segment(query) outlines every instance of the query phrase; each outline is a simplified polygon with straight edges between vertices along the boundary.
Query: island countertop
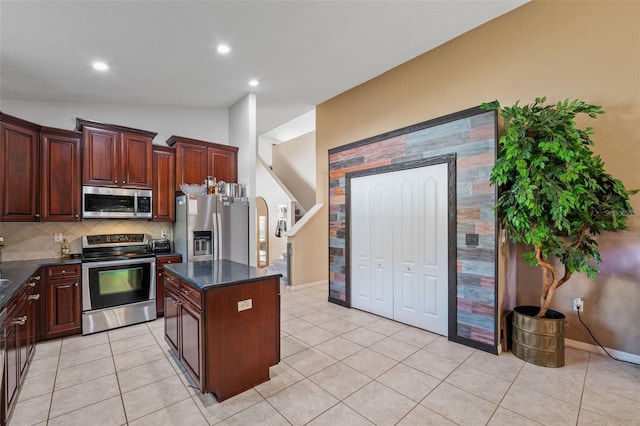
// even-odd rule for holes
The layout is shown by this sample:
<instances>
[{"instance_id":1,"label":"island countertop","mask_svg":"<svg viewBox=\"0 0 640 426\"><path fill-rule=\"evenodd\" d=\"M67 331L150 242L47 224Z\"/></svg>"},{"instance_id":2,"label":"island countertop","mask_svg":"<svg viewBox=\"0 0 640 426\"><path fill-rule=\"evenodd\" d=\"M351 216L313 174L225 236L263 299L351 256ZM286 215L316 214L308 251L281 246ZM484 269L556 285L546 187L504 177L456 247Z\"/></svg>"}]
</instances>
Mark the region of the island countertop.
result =
<instances>
[{"instance_id":1,"label":"island countertop","mask_svg":"<svg viewBox=\"0 0 640 426\"><path fill-rule=\"evenodd\" d=\"M258 269L252 266L228 260L214 260L212 261L206 261L169 264L165 265L165 269L171 272L183 280L191 284L200 289L205 289L220 286L225 286L273 278L280 278L282 275L278 273L268 272L262 269Z\"/></svg>"}]
</instances>

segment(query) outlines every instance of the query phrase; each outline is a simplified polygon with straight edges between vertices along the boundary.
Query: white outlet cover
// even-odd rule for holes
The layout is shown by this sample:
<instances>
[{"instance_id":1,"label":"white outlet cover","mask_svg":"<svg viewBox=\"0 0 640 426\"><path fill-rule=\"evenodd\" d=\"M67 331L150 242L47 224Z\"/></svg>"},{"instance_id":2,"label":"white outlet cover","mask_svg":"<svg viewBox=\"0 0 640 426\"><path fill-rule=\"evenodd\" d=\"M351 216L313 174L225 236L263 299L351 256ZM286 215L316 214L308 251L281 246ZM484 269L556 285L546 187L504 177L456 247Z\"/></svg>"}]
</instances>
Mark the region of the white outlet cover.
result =
<instances>
[{"instance_id":1,"label":"white outlet cover","mask_svg":"<svg viewBox=\"0 0 640 426\"><path fill-rule=\"evenodd\" d=\"M62 237L62 233L54 233L54 242L62 242L63 238Z\"/></svg>"},{"instance_id":2,"label":"white outlet cover","mask_svg":"<svg viewBox=\"0 0 640 426\"><path fill-rule=\"evenodd\" d=\"M238 306L238 312L250 309L252 309L252 299L248 299L244 300L237 302Z\"/></svg>"}]
</instances>

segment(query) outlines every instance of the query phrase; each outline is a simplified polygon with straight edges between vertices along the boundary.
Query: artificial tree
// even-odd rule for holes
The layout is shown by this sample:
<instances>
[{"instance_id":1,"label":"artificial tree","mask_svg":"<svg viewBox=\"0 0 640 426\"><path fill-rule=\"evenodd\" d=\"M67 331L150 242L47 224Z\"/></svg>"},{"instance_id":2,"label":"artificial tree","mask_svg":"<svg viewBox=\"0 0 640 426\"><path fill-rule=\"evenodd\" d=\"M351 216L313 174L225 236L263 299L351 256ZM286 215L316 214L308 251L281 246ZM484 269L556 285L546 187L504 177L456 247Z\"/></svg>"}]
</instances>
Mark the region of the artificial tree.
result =
<instances>
[{"instance_id":1,"label":"artificial tree","mask_svg":"<svg viewBox=\"0 0 640 426\"><path fill-rule=\"evenodd\" d=\"M605 172L603 160L592 152L592 128L578 129L574 118L580 113L593 118L605 112L600 107L577 100L571 102L567 99L556 104L546 104L545 96L526 106L515 105L501 109L501 115L504 119L504 132L499 141L498 156L490 177L491 183L499 186L499 195L495 208L502 224L510 238L515 242L533 246L532 250L526 252L523 257L530 265L543 267L543 279L539 311L535 318L545 317L556 289L569 280L574 272L583 272L593 279L599 271L600 257L596 235L603 231L619 231L627 228L627 217L633 213L628 197L638 191L627 191L622 182ZM501 108L496 101L482 105L488 110ZM563 272L556 266L553 257L564 266Z\"/></svg>"}]
</instances>

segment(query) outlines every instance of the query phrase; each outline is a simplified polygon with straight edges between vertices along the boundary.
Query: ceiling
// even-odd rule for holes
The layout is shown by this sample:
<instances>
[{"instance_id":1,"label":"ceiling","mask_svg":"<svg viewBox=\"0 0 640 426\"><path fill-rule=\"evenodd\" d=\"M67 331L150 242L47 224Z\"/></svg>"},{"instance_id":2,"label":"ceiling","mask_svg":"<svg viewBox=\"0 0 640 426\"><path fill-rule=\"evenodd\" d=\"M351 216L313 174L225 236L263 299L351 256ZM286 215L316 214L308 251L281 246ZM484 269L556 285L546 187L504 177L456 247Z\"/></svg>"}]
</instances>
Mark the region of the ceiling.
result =
<instances>
[{"instance_id":1,"label":"ceiling","mask_svg":"<svg viewBox=\"0 0 640 426\"><path fill-rule=\"evenodd\" d=\"M189 107L227 108L249 92L257 93L258 135L275 128L337 95L523 4L527 0L419 1L308 1L144 1L21 1L0 0L0 100L68 102ZM90 68L93 60L104 60L111 68L102 74ZM216 45L223 42L229 44L233 50L225 56L216 53ZM248 86L249 79L259 79L260 85L254 89Z\"/></svg>"}]
</instances>

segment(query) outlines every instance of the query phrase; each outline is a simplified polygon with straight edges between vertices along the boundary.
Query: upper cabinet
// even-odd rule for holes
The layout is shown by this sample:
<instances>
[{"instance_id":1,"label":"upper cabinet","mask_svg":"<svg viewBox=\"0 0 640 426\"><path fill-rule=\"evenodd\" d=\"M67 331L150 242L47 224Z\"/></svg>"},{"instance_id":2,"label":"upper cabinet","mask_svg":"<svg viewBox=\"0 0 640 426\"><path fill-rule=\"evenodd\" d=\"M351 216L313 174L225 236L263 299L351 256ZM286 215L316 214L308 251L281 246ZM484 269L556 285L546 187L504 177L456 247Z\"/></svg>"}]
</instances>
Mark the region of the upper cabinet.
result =
<instances>
[{"instance_id":1,"label":"upper cabinet","mask_svg":"<svg viewBox=\"0 0 640 426\"><path fill-rule=\"evenodd\" d=\"M40 199L40 221L69 222L78 221L81 213L81 155L80 142L82 137L81 132L42 127L40 137L40 160L41 164Z\"/></svg>"},{"instance_id":2,"label":"upper cabinet","mask_svg":"<svg viewBox=\"0 0 640 426\"><path fill-rule=\"evenodd\" d=\"M148 189L152 189L152 142L157 133L115 125L85 120L77 118L76 123L77 130L82 131L83 141L83 164L82 181L83 185Z\"/></svg>"},{"instance_id":3,"label":"upper cabinet","mask_svg":"<svg viewBox=\"0 0 640 426\"><path fill-rule=\"evenodd\" d=\"M171 222L175 220L175 149L168 147L153 145L153 204L152 208L154 221L169 221Z\"/></svg>"},{"instance_id":4,"label":"upper cabinet","mask_svg":"<svg viewBox=\"0 0 640 426\"><path fill-rule=\"evenodd\" d=\"M39 136L40 126L30 122L5 114L0 114L0 173L1 177L0 186L0 221L38 221L40 216L39 207L39 172L40 168L39 151Z\"/></svg>"},{"instance_id":5,"label":"upper cabinet","mask_svg":"<svg viewBox=\"0 0 640 426\"><path fill-rule=\"evenodd\" d=\"M176 152L176 187L178 189L181 183L198 184L202 184L208 176L214 176L217 181L233 182L237 182L237 157L238 147L224 145L193 139L177 136L171 136L167 141L168 146L175 146Z\"/></svg>"}]
</instances>

